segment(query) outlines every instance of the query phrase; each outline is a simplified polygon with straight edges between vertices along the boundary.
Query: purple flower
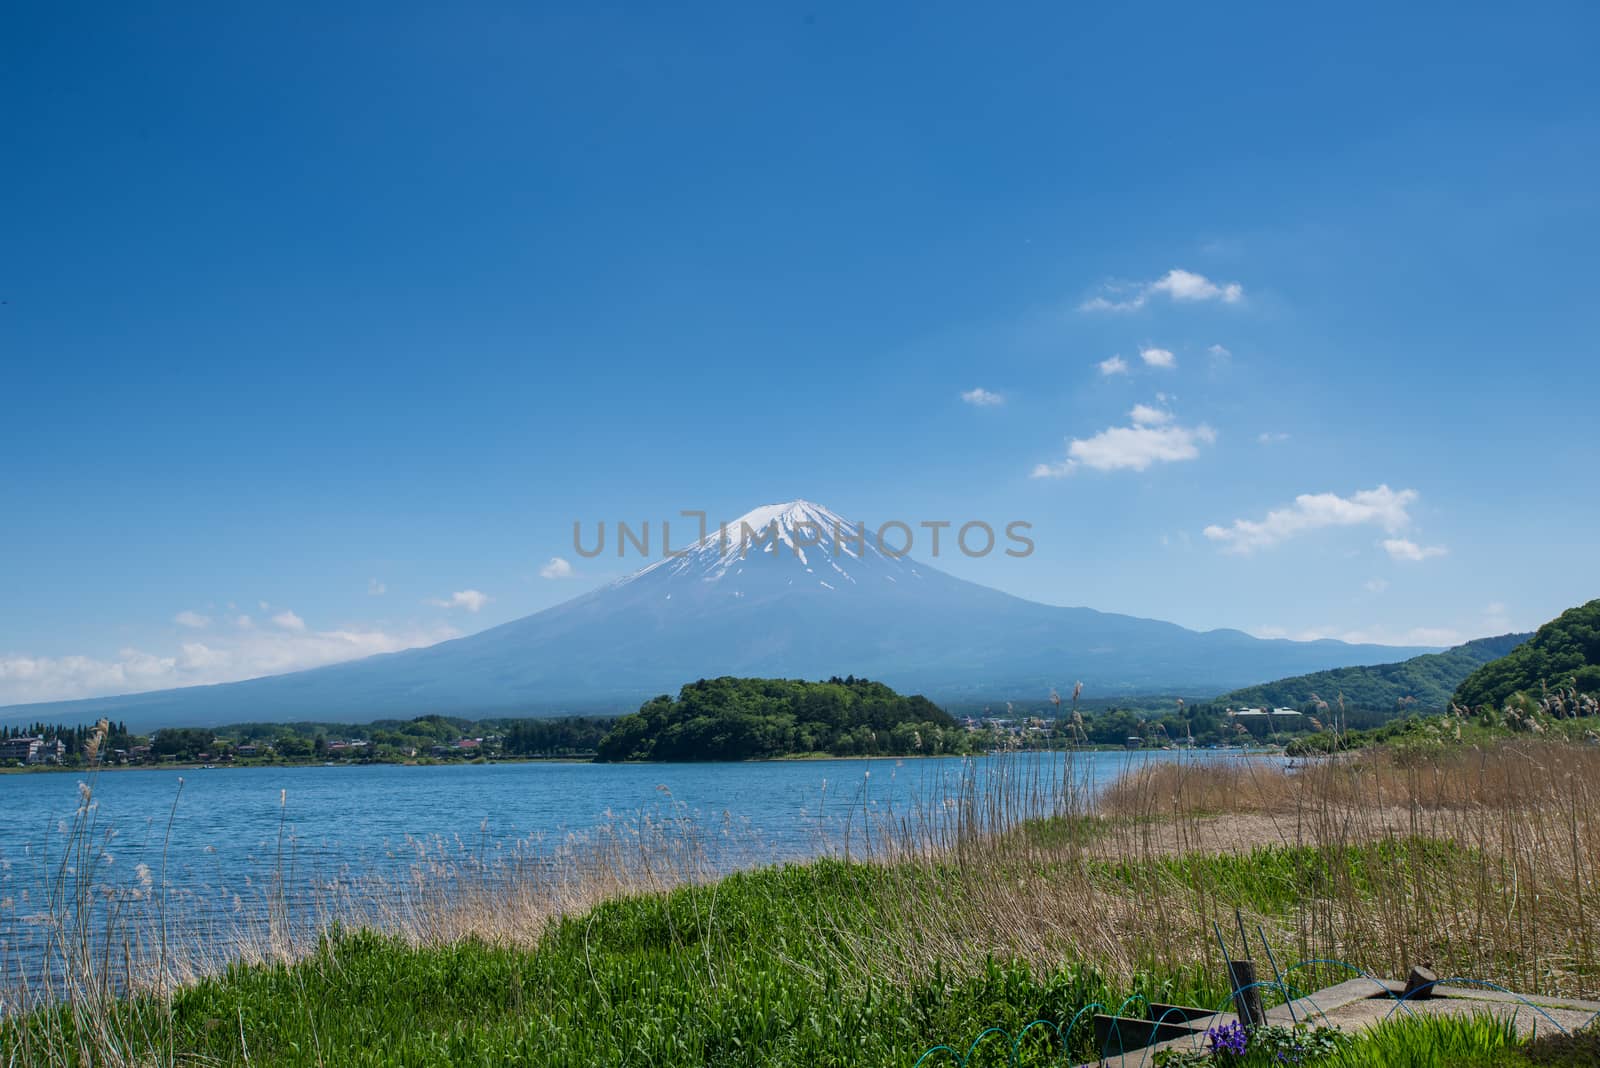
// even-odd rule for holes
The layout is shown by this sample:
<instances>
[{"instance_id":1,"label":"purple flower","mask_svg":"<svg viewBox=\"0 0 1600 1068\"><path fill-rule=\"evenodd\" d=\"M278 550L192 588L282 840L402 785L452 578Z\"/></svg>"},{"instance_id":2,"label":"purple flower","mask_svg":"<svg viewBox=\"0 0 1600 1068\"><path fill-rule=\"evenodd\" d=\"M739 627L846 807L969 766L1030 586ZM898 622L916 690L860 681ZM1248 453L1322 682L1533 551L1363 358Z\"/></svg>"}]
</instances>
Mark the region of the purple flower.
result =
<instances>
[{"instance_id":1,"label":"purple flower","mask_svg":"<svg viewBox=\"0 0 1600 1068\"><path fill-rule=\"evenodd\" d=\"M1248 1040L1246 1031L1238 1022L1212 1027L1206 1032L1214 1052L1225 1052L1242 1056L1246 1051Z\"/></svg>"}]
</instances>

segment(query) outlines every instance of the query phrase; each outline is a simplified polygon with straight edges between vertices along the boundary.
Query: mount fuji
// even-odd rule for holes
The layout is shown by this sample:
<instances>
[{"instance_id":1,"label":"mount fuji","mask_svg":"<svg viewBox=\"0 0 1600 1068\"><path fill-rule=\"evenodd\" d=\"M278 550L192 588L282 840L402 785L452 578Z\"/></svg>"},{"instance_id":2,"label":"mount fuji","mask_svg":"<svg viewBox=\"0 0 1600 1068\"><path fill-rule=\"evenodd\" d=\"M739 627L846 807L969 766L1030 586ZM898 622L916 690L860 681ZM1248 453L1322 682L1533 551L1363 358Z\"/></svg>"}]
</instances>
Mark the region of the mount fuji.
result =
<instances>
[{"instance_id":1,"label":"mount fuji","mask_svg":"<svg viewBox=\"0 0 1600 1068\"><path fill-rule=\"evenodd\" d=\"M1034 602L957 578L880 544L871 525L865 528L809 501L757 508L678 553L567 602L472 635L430 646L308 670L226 684L0 709L0 721L85 719L105 715L145 727L264 720L358 721L435 712L478 716L632 711L642 700L699 678L729 674L813 678L854 673L941 701L1034 700L1079 678L1093 696L1165 693L1205 696L1283 676L1404 658L1428 650L1322 641L1262 640L1236 630L1193 631L1168 622Z\"/></svg>"}]
</instances>

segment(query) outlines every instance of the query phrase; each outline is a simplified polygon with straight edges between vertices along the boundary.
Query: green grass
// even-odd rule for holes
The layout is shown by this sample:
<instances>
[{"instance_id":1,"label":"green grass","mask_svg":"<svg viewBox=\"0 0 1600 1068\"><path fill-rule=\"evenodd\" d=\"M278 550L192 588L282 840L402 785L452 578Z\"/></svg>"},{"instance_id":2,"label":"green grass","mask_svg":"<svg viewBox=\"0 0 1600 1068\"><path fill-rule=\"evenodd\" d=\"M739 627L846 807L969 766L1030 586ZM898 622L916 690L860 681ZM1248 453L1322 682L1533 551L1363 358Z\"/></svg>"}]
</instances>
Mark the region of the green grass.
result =
<instances>
[{"instance_id":1,"label":"green grass","mask_svg":"<svg viewBox=\"0 0 1600 1068\"><path fill-rule=\"evenodd\" d=\"M1419 837L1335 848L1264 846L1239 854L1189 854L1128 862L1099 862L1093 866L1105 880L1132 891L1153 892L1163 885L1180 886L1232 908L1237 907L1265 915L1287 915L1307 899L1352 893L1364 898L1376 896L1381 890L1375 879L1380 872L1389 885L1413 872L1466 866L1474 861L1475 852L1456 843Z\"/></svg>"},{"instance_id":2,"label":"green grass","mask_svg":"<svg viewBox=\"0 0 1600 1068\"><path fill-rule=\"evenodd\" d=\"M889 962L856 964L843 952L845 939L871 925L896 922L892 884L880 869L834 861L734 875L713 886L607 902L586 915L557 922L533 949L497 948L474 942L421 950L370 932L333 932L314 956L293 966L240 967L176 993L169 1009L149 999L119 1003L113 1019L84 1022L61 1010L0 1024L0 1052L25 1049L24 1063L88 1063L71 1053L81 1036L91 1046L103 1030L130 1037L149 1061L220 1064L481 1065L908 1065L937 1042L965 1043L988 1026L1017 1029L1037 1018L1066 1021L1084 1004L1126 997L1090 969L1067 965L1045 975L998 959L966 975L900 976ZM1149 997L1215 999L1219 992L1180 978L1164 984L1144 979L1135 984Z\"/></svg>"},{"instance_id":3,"label":"green grass","mask_svg":"<svg viewBox=\"0 0 1600 1068\"><path fill-rule=\"evenodd\" d=\"M1558 1068L1589 1068L1600 1063L1600 1035L1592 1031L1573 1036L1547 1032L1530 1041L1522 1041L1504 1016L1486 1013L1471 1016L1395 1017L1357 1038L1349 1047L1325 1063L1331 1068L1529 1068L1542 1064Z\"/></svg>"},{"instance_id":4,"label":"green grass","mask_svg":"<svg viewBox=\"0 0 1600 1068\"><path fill-rule=\"evenodd\" d=\"M1169 970L1155 978L1155 963L1131 981L1111 981L1086 962L1066 961L1046 970L1003 957L914 969L889 947L918 938L911 901L951 914L970 907L971 872L958 873L955 862L882 866L827 860L736 874L711 885L609 901L584 914L554 922L532 948L506 948L473 941L421 949L372 932L331 931L313 955L292 966L241 966L175 993L169 1004L146 998L117 1002L108 1014L78 1015L64 1008L0 1022L0 1065L105 1063L107 1048L121 1046L127 1063L245 1065L566 1065L732 1066L912 1065L929 1046L944 1042L961 1049L988 1026L1017 1030L1037 1018L1063 1025L1091 1001L1117 1007L1130 993L1169 1003L1219 1006L1228 996L1215 975ZM1123 898L1180 885L1192 896L1265 916L1290 917L1301 900L1346 887L1367 898L1382 896L1372 874L1470 860L1470 852L1448 842L1402 839L1349 848L1264 847L1243 855L1187 856L1128 863L1088 861L1093 878ZM1414 1022L1399 1021L1373 1038L1371 1056L1347 1064L1512 1064L1493 1060L1404 1060ZM1037 841L1094 833L1079 821L1029 823L1025 833ZM1022 1064L1063 1063L1039 1031ZM1477 1050L1483 1036L1465 1028L1433 1037ZM1085 1060L1093 1051L1090 1027L1083 1026L1071 1054ZM970 1064L1003 1064L998 1044ZM1072 908L1072 901L1040 901L1039 908Z\"/></svg>"}]
</instances>

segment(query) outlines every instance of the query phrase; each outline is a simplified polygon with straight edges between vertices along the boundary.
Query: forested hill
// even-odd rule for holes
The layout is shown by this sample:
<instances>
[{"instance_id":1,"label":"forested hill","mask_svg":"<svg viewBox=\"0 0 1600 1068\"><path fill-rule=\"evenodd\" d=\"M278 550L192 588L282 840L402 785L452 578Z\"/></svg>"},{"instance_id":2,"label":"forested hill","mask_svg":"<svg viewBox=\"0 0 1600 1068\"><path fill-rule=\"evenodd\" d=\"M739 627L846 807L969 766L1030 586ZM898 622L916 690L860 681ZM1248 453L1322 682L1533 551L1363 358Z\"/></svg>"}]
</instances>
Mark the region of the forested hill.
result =
<instances>
[{"instance_id":1,"label":"forested hill","mask_svg":"<svg viewBox=\"0 0 1600 1068\"><path fill-rule=\"evenodd\" d=\"M966 751L967 735L952 717L921 695L903 696L883 684L853 677L817 682L796 680L722 677L684 685L676 699L664 694L645 703L637 713L623 717L599 743L597 761L674 761L763 759L797 754L870 755L936 754Z\"/></svg>"},{"instance_id":2,"label":"forested hill","mask_svg":"<svg viewBox=\"0 0 1600 1068\"><path fill-rule=\"evenodd\" d=\"M1419 655L1396 663L1334 669L1296 676L1237 690L1217 698L1215 704L1302 708L1319 698L1332 704L1341 693L1347 708L1380 712L1434 712L1446 710L1457 687L1478 668L1507 655L1531 637L1526 633L1477 639L1439 653Z\"/></svg>"},{"instance_id":3,"label":"forested hill","mask_svg":"<svg viewBox=\"0 0 1600 1068\"><path fill-rule=\"evenodd\" d=\"M1600 598L1566 611L1543 626L1526 642L1504 657L1477 669L1460 684L1454 695L1455 703L1474 710L1486 705L1498 708L1515 693L1526 692L1537 698L1542 688L1576 688L1580 693L1600 694Z\"/></svg>"}]
</instances>

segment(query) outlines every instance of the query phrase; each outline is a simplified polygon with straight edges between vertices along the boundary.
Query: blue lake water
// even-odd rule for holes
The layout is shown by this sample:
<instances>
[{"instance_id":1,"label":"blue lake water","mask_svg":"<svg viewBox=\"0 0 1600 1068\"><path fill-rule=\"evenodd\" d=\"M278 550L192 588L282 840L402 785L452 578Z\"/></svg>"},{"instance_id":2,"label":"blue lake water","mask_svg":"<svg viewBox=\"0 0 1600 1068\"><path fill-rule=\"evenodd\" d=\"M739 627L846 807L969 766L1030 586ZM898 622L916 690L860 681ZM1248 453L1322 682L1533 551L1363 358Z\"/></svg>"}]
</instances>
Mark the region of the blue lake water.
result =
<instances>
[{"instance_id":1,"label":"blue lake water","mask_svg":"<svg viewBox=\"0 0 1600 1068\"><path fill-rule=\"evenodd\" d=\"M723 869L861 848L884 820L947 813L965 784L1010 782L1021 791L1066 780L1090 792L1130 768L1180 755L1172 752L1106 752L1060 756L648 765L533 763L420 767L372 766L110 771L90 780L94 808L82 813L84 777L64 773L0 776L0 943L13 963L28 956L61 873L77 879L86 869L99 899L165 887L170 911L199 914L249 910L266 886L291 882L294 889L365 886L365 879L402 883L420 868L476 861L561 864L561 843L644 823L695 839L708 865ZM89 847L63 857L73 840ZM91 835L74 833L93 819Z\"/></svg>"}]
</instances>

